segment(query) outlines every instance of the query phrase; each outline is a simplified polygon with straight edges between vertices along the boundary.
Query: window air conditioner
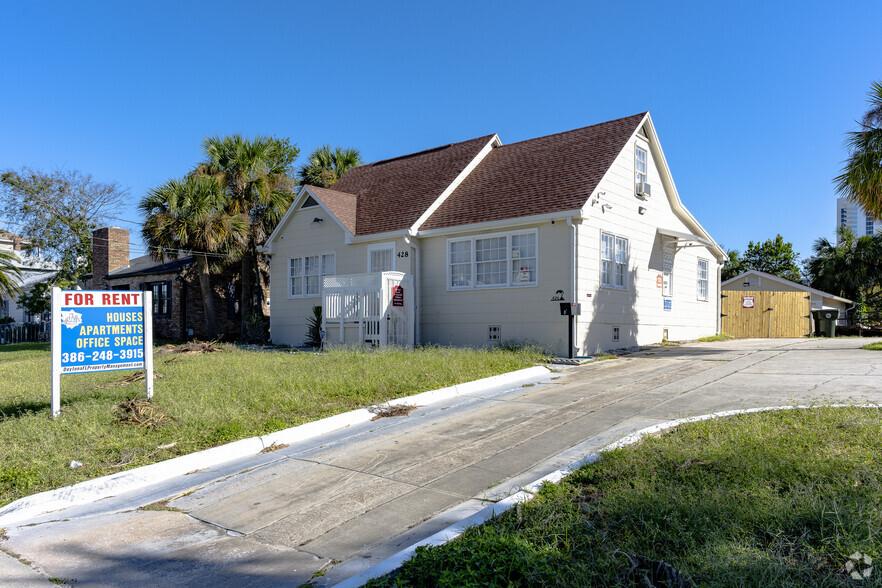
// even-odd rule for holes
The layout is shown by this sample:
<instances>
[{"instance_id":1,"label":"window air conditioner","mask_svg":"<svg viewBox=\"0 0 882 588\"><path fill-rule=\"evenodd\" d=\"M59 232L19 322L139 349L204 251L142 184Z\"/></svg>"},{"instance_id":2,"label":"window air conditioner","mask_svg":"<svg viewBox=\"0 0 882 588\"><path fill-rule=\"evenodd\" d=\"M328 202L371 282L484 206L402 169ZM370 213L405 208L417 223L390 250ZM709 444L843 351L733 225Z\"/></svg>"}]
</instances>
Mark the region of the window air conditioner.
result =
<instances>
[{"instance_id":1,"label":"window air conditioner","mask_svg":"<svg viewBox=\"0 0 882 588\"><path fill-rule=\"evenodd\" d=\"M640 198L646 200L651 197L651 187L648 183L644 182L638 182L636 185L636 195Z\"/></svg>"}]
</instances>

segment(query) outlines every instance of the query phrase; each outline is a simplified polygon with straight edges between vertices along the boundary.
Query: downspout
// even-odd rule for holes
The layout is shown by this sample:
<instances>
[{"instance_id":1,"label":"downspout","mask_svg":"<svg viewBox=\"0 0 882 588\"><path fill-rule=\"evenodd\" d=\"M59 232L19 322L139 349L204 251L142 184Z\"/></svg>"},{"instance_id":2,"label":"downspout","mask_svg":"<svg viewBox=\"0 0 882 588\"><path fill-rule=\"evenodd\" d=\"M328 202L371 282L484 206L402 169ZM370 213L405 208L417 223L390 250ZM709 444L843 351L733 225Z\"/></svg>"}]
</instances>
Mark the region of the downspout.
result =
<instances>
[{"instance_id":1,"label":"downspout","mask_svg":"<svg viewBox=\"0 0 882 588\"><path fill-rule=\"evenodd\" d=\"M419 245L417 239L411 237L411 235L405 234L404 239L405 243L413 249L413 259L411 266L413 281L414 311L413 309L414 331L414 342L416 346L421 344L420 298L419 279Z\"/></svg>"},{"instance_id":2,"label":"downspout","mask_svg":"<svg viewBox=\"0 0 882 588\"><path fill-rule=\"evenodd\" d=\"M716 334L722 334L722 300L721 277L722 264L717 261L717 278L716 283L718 291L717 294L717 302L716 325Z\"/></svg>"},{"instance_id":3,"label":"downspout","mask_svg":"<svg viewBox=\"0 0 882 588\"><path fill-rule=\"evenodd\" d=\"M571 264L570 271L572 299L573 304L579 302L576 290L577 268L577 262L578 258L576 249L578 242L576 225L573 223L572 216L567 216L567 224L571 227L570 242L570 246ZM574 336L573 347L570 351L570 357L577 357L579 348L576 343L579 339L578 331L579 323L579 316L574 316L572 320L574 321Z\"/></svg>"}]
</instances>

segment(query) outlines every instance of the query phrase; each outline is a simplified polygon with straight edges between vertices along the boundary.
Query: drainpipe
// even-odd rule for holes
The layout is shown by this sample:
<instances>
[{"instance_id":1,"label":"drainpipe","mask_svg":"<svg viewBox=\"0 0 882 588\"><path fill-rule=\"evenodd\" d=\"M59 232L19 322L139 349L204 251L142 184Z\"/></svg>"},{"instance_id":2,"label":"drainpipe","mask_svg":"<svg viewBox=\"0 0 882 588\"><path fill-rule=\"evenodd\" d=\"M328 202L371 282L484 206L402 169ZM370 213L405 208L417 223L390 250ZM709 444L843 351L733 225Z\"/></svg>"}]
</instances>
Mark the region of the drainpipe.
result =
<instances>
[{"instance_id":1,"label":"drainpipe","mask_svg":"<svg viewBox=\"0 0 882 588\"><path fill-rule=\"evenodd\" d=\"M717 334L722 334L722 306L721 273L722 265L718 261L716 285L718 289L717 296L716 329Z\"/></svg>"},{"instance_id":2,"label":"drainpipe","mask_svg":"<svg viewBox=\"0 0 882 588\"><path fill-rule=\"evenodd\" d=\"M415 345L421 344L421 332L419 284L419 244L416 238L405 233L404 239L405 243L411 247L413 251L413 259L411 263L414 302L413 309L414 316L412 318L414 322L414 341Z\"/></svg>"},{"instance_id":3,"label":"drainpipe","mask_svg":"<svg viewBox=\"0 0 882 588\"><path fill-rule=\"evenodd\" d=\"M579 302L576 289L577 269L577 262L578 258L576 248L578 244L576 225L573 223L572 216L567 216L567 224L571 227L570 242L570 246L571 264L570 271L572 299L573 304ZM569 357L577 357L579 348L576 343L578 340L578 316L574 316L570 319L574 321L574 337L572 347L569 351Z\"/></svg>"}]
</instances>

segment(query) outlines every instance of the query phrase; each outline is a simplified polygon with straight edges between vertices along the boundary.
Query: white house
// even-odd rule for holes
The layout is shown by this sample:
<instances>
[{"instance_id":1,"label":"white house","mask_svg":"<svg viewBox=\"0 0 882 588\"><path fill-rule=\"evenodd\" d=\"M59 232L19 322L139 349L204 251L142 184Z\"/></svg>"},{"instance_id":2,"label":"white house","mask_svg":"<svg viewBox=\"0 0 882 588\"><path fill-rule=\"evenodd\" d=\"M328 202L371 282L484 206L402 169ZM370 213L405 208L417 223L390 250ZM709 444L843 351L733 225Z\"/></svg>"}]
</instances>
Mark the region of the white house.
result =
<instances>
[{"instance_id":1,"label":"white house","mask_svg":"<svg viewBox=\"0 0 882 588\"><path fill-rule=\"evenodd\" d=\"M313 305L323 305L326 343L427 343L480 346L508 340L535 341L554 353L567 354L569 317L563 316L560 301L580 303L581 313L573 318L575 355L669 339L687 339L714 334L719 329L719 270L727 255L681 203L648 112L587 127L507 145L495 134L361 166L348 171L330 190L305 186L262 249L271 256L271 333L274 343L302 344Z\"/></svg>"},{"instance_id":2,"label":"white house","mask_svg":"<svg viewBox=\"0 0 882 588\"><path fill-rule=\"evenodd\" d=\"M57 273L57 266L29 250L24 248L29 244L19 236L0 229L0 248L13 255L18 259L13 263L19 270L22 276L16 281L23 294L27 293L37 284L52 279ZM25 323L39 321L40 317L31 316L23 307L18 306L16 298L0 292L0 318L11 317L18 323Z\"/></svg>"}]
</instances>

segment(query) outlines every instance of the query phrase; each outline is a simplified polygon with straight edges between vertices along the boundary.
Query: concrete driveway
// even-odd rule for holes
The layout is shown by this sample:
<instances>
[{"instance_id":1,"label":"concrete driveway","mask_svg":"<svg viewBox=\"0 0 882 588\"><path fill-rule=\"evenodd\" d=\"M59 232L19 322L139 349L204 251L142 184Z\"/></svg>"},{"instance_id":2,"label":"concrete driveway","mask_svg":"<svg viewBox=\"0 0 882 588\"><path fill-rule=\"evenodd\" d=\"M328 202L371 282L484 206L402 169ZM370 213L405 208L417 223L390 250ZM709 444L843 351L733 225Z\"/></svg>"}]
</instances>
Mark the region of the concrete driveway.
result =
<instances>
[{"instance_id":1,"label":"concrete driveway","mask_svg":"<svg viewBox=\"0 0 882 588\"><path fill-rule=\"evenodd\" d=\"M733 409L799 404L882 403L882 353L859 349L868 339L766 340L684 344L655 348L618 359L563 369L548 383L461 397L414 411L409 416L381 419L259 456L183 476L148 489L61 511L7 530L0 547L0 581L45 578L66 578L80 585L298 585L311 580L317 585L330 585L347 578L532 482L638 429L677 418ZM29 562L30 570L7 554Z\"/></svg>"}]
</instances>

